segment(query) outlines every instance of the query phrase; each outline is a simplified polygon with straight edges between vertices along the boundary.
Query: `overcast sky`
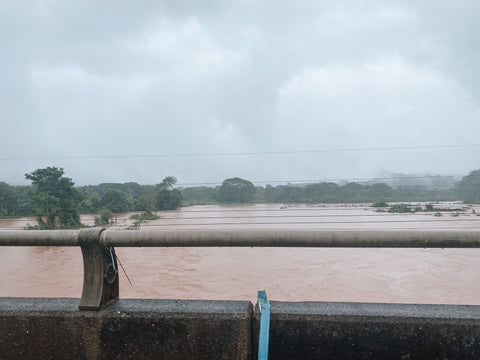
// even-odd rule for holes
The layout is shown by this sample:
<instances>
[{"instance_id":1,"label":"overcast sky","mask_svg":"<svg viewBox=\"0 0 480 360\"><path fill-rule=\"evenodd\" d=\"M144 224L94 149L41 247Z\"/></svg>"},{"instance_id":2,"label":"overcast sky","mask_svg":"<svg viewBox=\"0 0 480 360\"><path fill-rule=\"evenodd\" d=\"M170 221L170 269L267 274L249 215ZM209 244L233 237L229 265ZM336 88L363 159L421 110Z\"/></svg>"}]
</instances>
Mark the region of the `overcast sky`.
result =
<instances>
[{"instance_id":1,"label":"overcast sky","mask_svg":"<svg viewBox=\"0 0 480 360\"><path fill-rule=\"evenodd\" d=\"M0 179L13 185L25 183L24 174L45 166L60 166L78 185L134 181L144 184L158 183L167 175L177 176L179 184L220 183L226 178L237 176L256 181L347 179L382 176L386 173L463 174L480 167L480 26L478 1L260 1L119 1L14 1L0 0L0 112L1 130L0 153ZM384 149L409 147L417 149Z\"/></svg>"}]
</instances>

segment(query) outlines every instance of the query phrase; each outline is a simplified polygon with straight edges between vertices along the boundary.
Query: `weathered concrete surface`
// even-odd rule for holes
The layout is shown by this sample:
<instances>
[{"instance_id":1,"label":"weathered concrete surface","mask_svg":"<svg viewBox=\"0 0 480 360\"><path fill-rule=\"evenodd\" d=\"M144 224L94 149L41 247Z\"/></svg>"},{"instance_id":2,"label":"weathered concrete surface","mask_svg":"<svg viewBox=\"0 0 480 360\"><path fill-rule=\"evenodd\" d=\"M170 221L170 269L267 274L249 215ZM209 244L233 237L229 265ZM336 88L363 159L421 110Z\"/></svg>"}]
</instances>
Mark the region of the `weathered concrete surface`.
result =
<instances>
[{"instance_id":1,"label":"weathered concrete surface","mask_svg":"<svg viewBox=\"0 0 480 360\"><path fill-rule=\"evenodd\" d=\"M0 359L160 359L251 359L251 326L252 306L250 302L230 301L187 301L165 300L120 300L107 306L104 310L97 312L78 311L79 299L0 298Z\"/></svg>"},{"instance_id":2,"label":"weathered concrete surface","mask_svg":"<svg viewBox=\"0 0 480 360\"><path fill-rule=\"evenodd\" d=\"M480 306L417 305L360 303L282 302L271 301L271 324L269 358L282 360L295 359L403 359L480 359ZM253 321L254 339L258 339L259 313L256 308Z\"/></svg>"},{"instance_id":3,"label":"weathered concrete surface","mask_svg":"<svg viewBox=\"0 0 480 360\"><path fill-rule=\"evenodd\" d=\"M121 300L98 312L78 311L79 299L0 298L0 359L230 359L255 359L259 314L257 309L254 313L251 303L237 301ZM305 302L271 302L271 323L269 359L430 359L480 359L480 306L411 305L385 304Z\"/></svg>"}]
</instances>

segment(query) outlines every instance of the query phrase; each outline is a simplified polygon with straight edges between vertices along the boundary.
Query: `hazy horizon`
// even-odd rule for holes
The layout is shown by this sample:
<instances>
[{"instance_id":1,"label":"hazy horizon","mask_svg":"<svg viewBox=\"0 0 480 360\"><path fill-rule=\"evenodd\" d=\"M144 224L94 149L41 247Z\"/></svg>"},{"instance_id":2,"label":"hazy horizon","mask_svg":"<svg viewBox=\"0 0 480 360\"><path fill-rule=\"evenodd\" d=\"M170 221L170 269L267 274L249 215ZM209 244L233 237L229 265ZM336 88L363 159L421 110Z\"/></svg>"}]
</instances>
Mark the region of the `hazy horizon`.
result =
<instances>
[{"instance_id":1,"label":"hazy horizon","mask_svg":"<svg viewBox=\"0 0 480 360\"><path fill-rule=\"evenodd\" d=\"M448 185L435 185L435 180L447 181L449 186L453 187L455 183L468 174L428 174L422 173L412 174L383 172L381 176L366 178L339 178L335 179L331 178L315 179L295 179L266 181L249 179L245 178L245 180L251 181L254 185L264 187L267 185L276 186L283 185L302 186L315 183L328 182L336 183L340 185L353 182L368 185L376 183L385 183L390 186L394 187L399 186L422 186L435 188L436 187L444 188ZM157 185L162 179L154 183L139 183L135 181L103 181L96 183L79 183L67 173L67 169L64 169L64 177L71 178L76 187L91 186L95 186L103 184L114 184L137 183L143 186ZM174 187L182 188L193 187L202 187L200 186L213 187L220 186L226 178L216 182L191 183L183 182L178 179ZM32 181L24 179L21 183L7 183L12 186L29 186ZM234 178L238 176L233 175L227 178ZM0 182L5 181L0 178Z\"/></svg>"}]
</instances>

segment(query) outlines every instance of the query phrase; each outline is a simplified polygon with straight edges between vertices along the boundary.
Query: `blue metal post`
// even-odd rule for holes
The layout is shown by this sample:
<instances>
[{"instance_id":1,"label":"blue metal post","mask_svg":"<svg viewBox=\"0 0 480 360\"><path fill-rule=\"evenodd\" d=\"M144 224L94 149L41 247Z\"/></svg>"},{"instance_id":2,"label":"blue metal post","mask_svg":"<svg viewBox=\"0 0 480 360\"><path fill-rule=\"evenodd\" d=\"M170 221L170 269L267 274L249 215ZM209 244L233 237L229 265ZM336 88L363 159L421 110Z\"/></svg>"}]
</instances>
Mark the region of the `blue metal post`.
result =
<instances>
[{"instance_id":1,"label":"blue metal post","mask_svg":"<svg viewBox=\"0 0 480 360\"><path fill-rule=\"evenodd\" d=\"M259 346L258 351L258 360L267 360L268 358L269 335L270 319L270 305L265 291L258 291L258 298L257 302L261 313L260 324Z\"/></svg>"}]
</instances>

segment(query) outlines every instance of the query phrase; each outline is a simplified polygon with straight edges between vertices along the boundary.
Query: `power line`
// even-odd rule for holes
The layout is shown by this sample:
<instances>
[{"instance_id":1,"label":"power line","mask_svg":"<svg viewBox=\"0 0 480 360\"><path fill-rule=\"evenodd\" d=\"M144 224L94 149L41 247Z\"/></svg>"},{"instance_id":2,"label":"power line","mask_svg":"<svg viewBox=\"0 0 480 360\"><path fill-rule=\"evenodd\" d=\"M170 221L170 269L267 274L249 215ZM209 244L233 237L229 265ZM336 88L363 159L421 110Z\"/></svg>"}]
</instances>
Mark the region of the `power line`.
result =
<instances>
[{"instance_id":1,"label":"power line","mask_svg":"<svg viewBox=\"0 0 480 360\"><path fill-rule=\"evenodd\" d=\"M272 151L250 152L235 152L211 153L161 154L145 154L123 155L83 155L61 156L44 156L40 157L34 156L0 157L0 161L23 160L51 160L74 159L121 159L142 158L146 159L151 158L172 158L205 157L247 156L272 155L302 154L317 153L353 152L360 151L381 151L404 150L418 150L431 149L454 148L477 147L480 143L474 144L460 144L438 145L413 146L395 147L376 147L354 148L328 149L298 150Z\"/></svg>"},{"instance_id":2,"label":"power line","mask_svg":"<svg viewBox=\"0 0 480 360\"><path fill-rule=\"evenodd\" d=\"M377 221L373 220L367 221L327 221L323 222L305 221L293 221L271 222L229 222L207 223L194 223L172 224L151 224L147 223L138 224L139 227L150 227L165 228L172 227L176 229L185 227L189 228L196 227L212 227L235 226L239 227L244 226L251 226L266 225L270 226L275 225L275 226L296 225L315 225L322 226L347 224L352 225L391 224L403 224L405 226L409 224L419 223L423 224L432 223L458 222L462 223L469 222L473 222L480 223L480 219L464 219L460 220L456 219L433 219L431 220L383 220ZM115 224L112 226L127 227L133 226L135 224ZM406 228L399 228L403 230Z\"/></svg>"},{"instance_id":3,"label":"power line","mask_svg":"<svg viewBox=\"0 0 480 360\"><path fill-rule=\"evenodd\" d=\"M176 210L155 210L156 214L160 213L162 219L176 219L178 218L167 217L172 214L178 214L190 213L199 214L203 213L254 212L255 214L273 212L280 212L284 213L302 211L316 212L321 211L350 211L373 210L377 209L371 202L329 203L274 203L252 204L234 204L236 208L229 208L232 204L221 204L199 205L188 206L182 207ZM443 205L443 204L468 208L468 204L456 201L438 201L432 200L430 201L389 201L390 204L402 204L410 206L421 206L421 204ZM69 214L78 214L81 216L92 214L87 212L80 212L75 208L68 208L62 213ZM118 217L123 214L136 213L140 213L145 212L142 210L131 210L131 211L115 213ZM218 206L218 209L205 209L205 208L193 210L188 209L200 206ZM279 208L271 209L260 208L256 206L266 204L280 207ZM18 208L3 208L6 210L15 210ZM448 211L455 211L458 209L450 209ZM177 219L187 219L183 217ZM243 208L238 208L239 205Z\"/></svg>"},{"instance_id":4,"label":"power line","mask_svg":"<svg viewBox=\"0 0 480 360\"><path fill-rule=\"evenodd\" d=\"M337 206L313 207L303 208L290 208L290 205L284 205L288 207L285 209L277 208L279 209L258 209L254 208L244 209L232 209L222 208L217 210L213 209L191 210L184 210L182 208L181 212L175 214L188 213L215 213L238 212L282 212L284 213L302 211L309 211L313 212L322 211L359 211L365 208L375 209L370 203L361 205L358 202L358 206L351 206L347 207ZM406 205L415 206L420 206L418 201L416 202L390 202L397 204L402 203ZM435 204L439 204L439 202L432 201L428 202L426 201L421 203ZM276 205L281 206L281 203L269 203L269 205ZM457 205L466 207L466 203L465 205L460 203ZM389 213L392 214L399 214L397 213ZM354 215L346 215L349 216L356 216ZM174 219L172 218L168 217L168 219ZM330 205L336 205L334 204L327 204ZM217 206L223 206L221 205L214 205ZM162 211L158 210L157 213ZM409 214L413 215L413 212ZM341 216L340 214L335 216ZM165 217L161 217L162 219Z\"/></svg>"},{"instance_id":5,"label":"power line","mask_svg":"<svg viewBox=\"0 0 480 360\"><path fill-rule=\"evenodd\" d=\"M162 218L159 220L176 220L176 222L180 222L184 220L192 220L215 219L268 219L272 218L279 219L306 218L312 219L327 218L355 218L372 217L383 218L388 216L397 215L402 215L399 213L382 213L378 214L363 214L347 215L339 214L317 215L282 215L278 216L274 215L268 215L246 216L228 216L224 217L216 216L209 216L189 217L176 218L174 217ZM430 214L422 213L406 213L407 215L412 216L427 216Z\"/></svg>"},{"instance_id":6,"label":"power line","mask_svg":"<svg viewBox=\"0 0 480 360\"><path fill-rule=\"evenodd\" d=\"M456 219L434 219L430 220L389 220L373 221L375 220L358 222L359 221L338 221L316 222L301 221L283 222L257 222L235 223L236 222L228 223L206 223L194 224L190 223L182 224L140 224L141 227L165 227L172 226L170 227L181 226L221 226L242 225L246 226L259 225L289 225L296 224L300 225L305 224L319 224L323 225L338 224L364 224L385 223L383 224L392 223L427 223L450 222L480 222L480 219L464 219L460 220Z\"/></svg>"},{"instance_id":7,"label":"power line","mask_svg":"<svg viewBox=\"0 0 480 360\"><path fill-rule=\"evenodd\" d=\"M417 213L390 213L368 214L357 214L351 215L339 214L317 215L279 215L281 216L272 215L236 216L210 216L188 217L181 217L177 218L173 217L161 217L160 219L152 220L145 220L149 223L160 220L174 220L175 223L163 224L160 226L173 225L180 225L183 220L223 219L268 219L272 218L281 219L306 218L314 219L321 218L356 218L373 217L382 218L396 216L433 216L433 213L423 213L419 212ZM0 218L0 220L13 220L19 222L25 222L36 221L36 219L26 219L10 217L3 218ZM93 218L82 217L80 221L92 221L97 219L99 217ZM118 219L117 222L134 221L138 219L125 218L123 219ZM457 212L454 210L440 211L446 214L444 215L449 215ZM468 216L471 214L461 214L464 216ZM152 226L157 226L156 224L152 224ZM459 219L456 221L464 221ZM362 223L362 221L358 221L358 223ZM480 219L474 219L479 221Z\"/></svg>"}]
</instances>

